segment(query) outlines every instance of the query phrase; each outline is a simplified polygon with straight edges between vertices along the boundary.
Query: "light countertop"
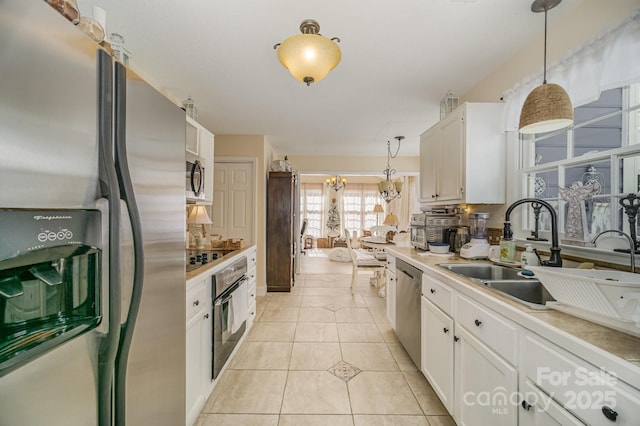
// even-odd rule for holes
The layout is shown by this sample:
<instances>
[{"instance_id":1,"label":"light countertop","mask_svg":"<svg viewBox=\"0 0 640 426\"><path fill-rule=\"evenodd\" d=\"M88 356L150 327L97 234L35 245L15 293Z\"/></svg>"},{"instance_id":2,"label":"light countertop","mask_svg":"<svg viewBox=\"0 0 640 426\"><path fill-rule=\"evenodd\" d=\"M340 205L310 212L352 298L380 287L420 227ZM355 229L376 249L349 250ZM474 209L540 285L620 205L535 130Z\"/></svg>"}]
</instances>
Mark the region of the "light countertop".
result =
<instances>
[{"instance_id":1,"label":"light countertop","mask_svg":"<svg viewBox=\"0 0 640 426\"><path fill-rule=\"evenodd\" d=\"M470 296L527 329L536 333L595 365L617 372L622 379L640 390L640 338L552 309L542 310L535 310L481 286L466 278L438 266L441 263L488 263L486 261L462 259L458 255L447 257L432 255L421 256L416 249L391 246L384 249L389 253L420 268L427 274L449 285L460 293Z\"/></svg>"}]
</instances>

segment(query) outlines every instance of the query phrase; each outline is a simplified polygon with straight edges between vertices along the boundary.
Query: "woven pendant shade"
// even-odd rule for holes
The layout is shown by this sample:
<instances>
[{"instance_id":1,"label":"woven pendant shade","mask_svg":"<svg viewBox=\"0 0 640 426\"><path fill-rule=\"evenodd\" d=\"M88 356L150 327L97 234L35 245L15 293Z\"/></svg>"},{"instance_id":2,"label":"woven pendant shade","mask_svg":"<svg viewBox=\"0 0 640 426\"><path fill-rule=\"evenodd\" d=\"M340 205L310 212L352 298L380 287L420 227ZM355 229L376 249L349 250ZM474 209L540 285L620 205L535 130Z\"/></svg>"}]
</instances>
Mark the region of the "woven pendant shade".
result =
<instances>
[{"instance_id":1,"label":"woven pendant shade","mask_svg":"<svg viewBox=\"0 0 640 426\"><path fill-rule=\"evenodd\" d=\"M535 88L527 97L522 108L520 117L519 128L520 133L527 134L532 134L548 132L565 128L571 126L574 121L574 114L572 105L568 94L561 86L551 83L545 83Z\"/></svg>"}]
</instances>

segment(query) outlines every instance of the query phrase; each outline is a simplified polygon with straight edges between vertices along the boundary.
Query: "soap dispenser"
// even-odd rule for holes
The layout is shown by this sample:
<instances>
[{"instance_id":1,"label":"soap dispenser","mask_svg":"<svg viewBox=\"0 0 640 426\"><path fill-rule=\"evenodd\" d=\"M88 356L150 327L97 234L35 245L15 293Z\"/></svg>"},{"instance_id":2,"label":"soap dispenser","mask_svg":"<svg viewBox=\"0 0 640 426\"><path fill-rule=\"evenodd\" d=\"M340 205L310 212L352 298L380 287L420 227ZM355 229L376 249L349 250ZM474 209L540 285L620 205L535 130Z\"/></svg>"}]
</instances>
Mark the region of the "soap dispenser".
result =
<instances>
[{"instance_id":1,"label":"soap dispenser","mask_svg":"<svg viewBox=\"0 0 640 426\"><path fill-rule=\"evenodd\" d=\"M521 255L521 264L523 267L528 266L539 266L539 260L531 244L526 244L524 250Z\"/></svg>"}]
</instances>

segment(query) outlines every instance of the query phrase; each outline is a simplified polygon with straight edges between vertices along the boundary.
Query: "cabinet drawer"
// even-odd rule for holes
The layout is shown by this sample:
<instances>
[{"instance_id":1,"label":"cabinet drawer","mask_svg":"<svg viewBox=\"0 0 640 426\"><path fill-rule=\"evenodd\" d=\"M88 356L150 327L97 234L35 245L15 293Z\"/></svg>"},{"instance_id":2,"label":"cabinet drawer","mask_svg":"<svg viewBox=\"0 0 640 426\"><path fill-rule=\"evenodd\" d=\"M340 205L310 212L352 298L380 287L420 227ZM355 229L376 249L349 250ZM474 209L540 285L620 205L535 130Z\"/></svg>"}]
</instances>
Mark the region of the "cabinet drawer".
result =
<instances>
[{"instance_id":1,"label":"cabinet drawer","mask_svg":"<svg viewBox=\"0 0 640 426\"><path fill-rule=\"evenodd\" d=\"M528 334L523 340L523 366L526 377L571 413L589 425L620 425L629 426L638 424L638 414L640 410L640 391L619 380L616 376L588 363L542 339Z\"/></svg>"},{"instance_id":2,"label":"cabinet drawer","mask_svg":"<svg viewBox=\"0 0 640 426\"><path fill-rule=\"evenodd\" d=\"M395 257L388 254L387 253L386 260L386 268L390 271L394 272L395 274L396 266L396 259Z\"/></svg>"},{"instance_id":3,"label":"cabinet drawer","mask_svg":"<svg viewBox=\"0 0 640 426\"><path fill-rule=\"evenodd\" d=\"M453 291L448 286L425 274L423 274L422 289L422 295L437 306L439 308L449 315L452 316Z\"/></svg>"},{"instance_id":4,"label":"cabinet drawer","mask_svg":"<svg viewBox=\"0 0 640 426\"><path fill-rule=\"evenodd\" d=\"M524 399L521 403L521 407L522 413L520 417L522 423L534 426L546 426L555 424L566 426L582 426L583 423L544 393L530 381L526 379L523 395Z\"/></svg>"},{"instance_id":5,"label":"cabinet drawer","mask_svg":"<svg viewBox=\"0 0 640 426\"><path fill-rule=\"evenodd\" d=\"M256 269L255 267L253 268L248 268L247 275L250 284L252 281L255 285L256 279Z\"/></svg>"},{"instance_id":6,"label":"cabinet drawer","mask_svg":"<svg viewBox=\"0 0 640 426\"><path fill-rule=\"evenodd\" d=\"M247 284L247 288L248 304L255 303L256 297L256 284L255 280L253 281L249 281Z\"/></svg>"},{"instance_id":7,"label":"cabinet drawer","mask_svg":"<svg viewBox=\"0 0 640 426\"><path fill-rule=\"evenodd\" d=\"M487 308L483 307L461 295L457 295L456 300L456 323L462 325L485 344L494 350L502 357L513 365L516 365L517 355L517 327L505 318L491 311Z\"/></svg>"},{"instance_id":8,"label":"cabinet drawer","mask_svg":"<svg viewBox=\"0 0 640 426\"><path fill-rule=\"evenodd\" d=\"M247 267L249 270L256 267L256 252L257 251L253 250L247 254Z\"/></svg>"},{"instance_id":9,"label":"cabinet drawer","mask_svg":"<svg viewBox=\"0 0 640 426\"><path fill-rule=\"evenodd\" d=\"M186 318L187 320L191 318L199 311L203 309L207 306L209 293L208 288L208 278L197 283L191 285L186 294Z\"/></svg>"}]
</instances>

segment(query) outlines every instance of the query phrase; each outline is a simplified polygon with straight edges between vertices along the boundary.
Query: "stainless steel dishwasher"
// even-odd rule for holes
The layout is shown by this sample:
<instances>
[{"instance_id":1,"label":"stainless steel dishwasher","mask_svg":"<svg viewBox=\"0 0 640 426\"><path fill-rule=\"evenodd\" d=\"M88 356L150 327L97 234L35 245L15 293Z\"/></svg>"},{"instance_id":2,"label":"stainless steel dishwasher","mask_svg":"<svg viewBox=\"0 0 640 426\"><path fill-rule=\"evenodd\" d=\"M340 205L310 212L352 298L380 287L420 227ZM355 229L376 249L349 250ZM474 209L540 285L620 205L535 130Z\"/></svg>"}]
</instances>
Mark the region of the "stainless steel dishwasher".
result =
<instances>
[{"instance_id":1,"label":"stainless steel dishwasher","mask_svg":"<svg viewBox=\"0 0 640 426\"><path fill-rule=\"evenodd\" d=\"M420 370L421 366L421 317L421 297L422 271L397 258L396 266L396 335L418 369Z\"/></svg>"}]
</instances>

